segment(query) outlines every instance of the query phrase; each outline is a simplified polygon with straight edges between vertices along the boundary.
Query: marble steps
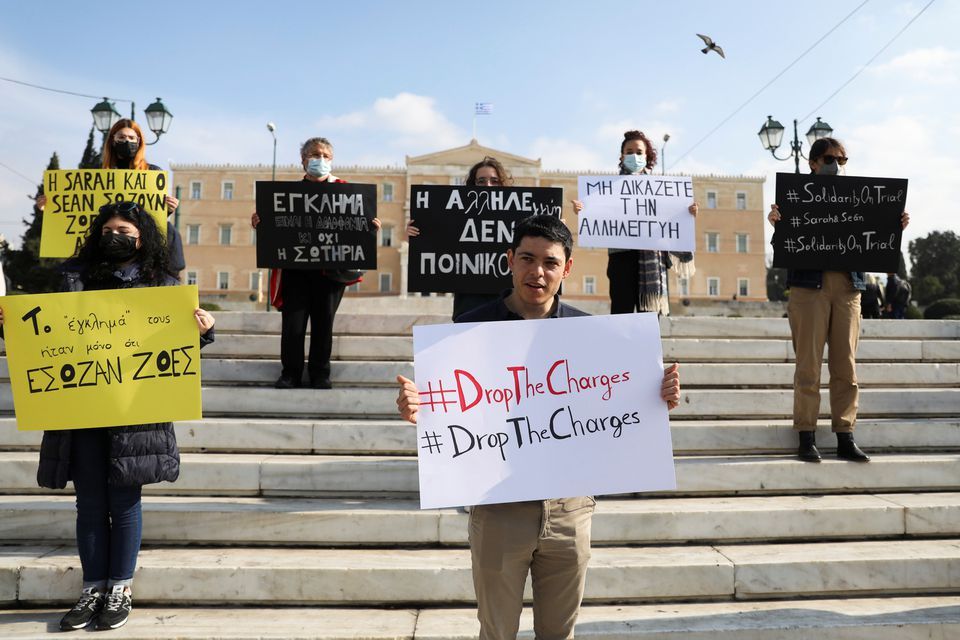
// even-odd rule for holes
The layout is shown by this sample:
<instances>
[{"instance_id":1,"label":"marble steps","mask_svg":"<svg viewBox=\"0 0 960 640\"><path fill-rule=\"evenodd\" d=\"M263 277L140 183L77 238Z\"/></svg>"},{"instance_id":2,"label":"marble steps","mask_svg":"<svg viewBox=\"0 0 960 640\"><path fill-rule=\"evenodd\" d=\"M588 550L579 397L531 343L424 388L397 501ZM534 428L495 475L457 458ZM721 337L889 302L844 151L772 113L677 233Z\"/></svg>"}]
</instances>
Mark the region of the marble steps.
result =
<instances>
[{"instance_id":1,"label":"marble steps","mask_svg":"<svg viewBox=\"0 0 960 640\"><path fill-rule=\"evenodd\" d=\"M633 547L599 547L592 550L584 597L586 603L646 603L670 600L738 600L950 594L960 592L960 538L764 544ZM470 604L475 602L468 549L374 549L146 547L140 552L136 576L138 602L145 604L207 604L401 606L412 603L417 606ZM81 583L79 561L72 546L0 546L0 604L32 605L74 602Z\"/></svg>"},{"instance_id":2,"label":"marble steps","mask_svg":"<svg viewBox=\"0 0 960 640\"><path fill-rule=\"evenodd\" d=\"M297 418L272 419L256 418L209 418L203 420L179 422L176 426L178 443L182 452L236 453L275 453L377 455L416 455L416 428L398 418L381 420L367 419L317 420ZM676 455L781 454L795 452L797 445L797 437L790 420L695 420L671 419L673 447ZM870 453L921 451L943 452L960 450L960 416L953 418L889 419L863 419L858 421L857 440ZM37 450L42 437L42 431L17 431L14 417L2 417L0 421L0 450ZM827 426L821 426L816 439L826 454L834 450L837 441Z\"/></svg>"},{"instance_id":3,"label":"marble steps","mask_svg":"<svg viewBox=\"0 0 960 640\"><path fill-rule=\"evenodd\" d=\"M709 387L714 388L737 387L792 387L795 369L794 363L717 363L683 362L681 366L682 381L685 387ZM960 363L956 362L864 362L857 365L857 377L861 388L874 386L945 387L960 385ZM279 359L202 358L202 383L209 385L272 385L280 374L281 368ZM331 379L335 386L356 385L394 387L397 374L414 379L413 361L332 361ZM828 364L823 364L821 377L822 386L826 389L830 379ZM5 368L0 364L0 379L5 378Z\"/></svg>"},{"instance_id":4,"label":"marble steps","mask_svg":"<svg viewBox=\"0 0 960 640\"><path fill-rule=\"evenodd\" d=\"M790 330L786 318L755 318L691 317L676 316L660 318L660 332L663 337L698 337L715 336L790 339ZM424 313L420 314L390 313L352 313L341 311L335 317L334 334L395 335L411 335L413 326L425 324L441 324L450 322L449 314ZM861 337L865 339L883 338L890 339L960 339L960 320L863 320L861 324ZM250 333L281 334L281 314L274 312L221 312L215 312L218 331L229 333Z\"/></svg>"},{"instance_id":5,"label":"marble steps","mask_svg":"<svg viewBox=\"0 0 960 640\"><path fill-rule=\"evenodd\" d=\"M338 418L396 418L396 389L387 387L351 387L328 390L296 389L279 391L271 387L205 386L202 393L202 413L209 417L226 416ZM670 414L673 419L750 419L767 418L784 419L792 415L793 393L791 389L710 389L694 388L683 390L680 405ZM960 406L960 387L946 388L863 388L859 398L859 418L917 417L956 417ZM13 398L9 382L0 382L0 414L13 414ZM829 396L825 392L821 396L821 417L829 416Z\"/></svg>"},{"instance_id":6,"label":"marble steps","mask_svg":"<svg viewBox=\"0 0 960 640\"><path fill-rule=\"evenodd\" d=\"M856 493L870 492L949 491L960 488L960 453L932 453L927 454L875 454L871 463L861 464L839 460L828 454L821 464L804 463L791 456L701 456L676 458L678 490L658 495L662 497ZM178 482L147 485L143 493L155 495L343 497L348 498L376 497L413 498L418 492L417 462L413 457L182 453L181 473ZM29 451L0 452L0 494L42 494L51 492L36 486L37 453Z\"/></svg>"},{"instance_id":7,"label":"marble steps","mask_svg":"<svg viewBox=\"0 0 960 640\"><path fill-rule=\"evenodd\" d=\"M792 387L795 368L794 363L759 363L747 362L711 363L684 361L681 368L682 380L685 387L733 388L754 387ZM857 365L858 381L861 387L881 386L892 387L944 387L960 385L960 362L864 362ZM203 384L225 386L272 386L280 373L282 367L278 358L251 358L205 357L201 359ZM414 378L413 361L401 361L333 360L331 378L336 387L353 386L372 386L393 387L397 375ZM6 357L0 357L0 380L9 380ZM828 364L822 366L821 382L824 389L829 384Z\"/></svg>"},{"instance_id":8,"label":"marble steps","mask_svg":"<svg viewBox=\"0 0 960 640\"><path fill-rule=\"evenodd\" d=\"M960 636L960 596L932 596L928 597L861 598L733 602L665 603L638 605L586 605L581 608L575 633L577 638L588 640L871 640L953 640ZM127 625L110 633L110 637L120 640L207 640L214 637L226 640L475 640L480 630L474 608L362 609L327 607L272 608L268 606L234 607L141 607L138 602ZM7 640L47 639L52 632L63 638L89 637L85 631L63 634L56 630L63 609L0 610L0 624ZM522 612L519 639L533 639L532 610L528 607Z\"/></svg>"},{"instance_id":9,"label":"marble steps","mask_svg":"<svg viewBox=\"0 0 960 640\"><path fill-rule=\"evenodd\" d=\"M788 362L794 359L793 349L789 339L720 338L714 337L669 337L662 340L664 356L666 360L721 362ZM861 341L857 355L858 361L946 362L960 362L960 340L950 339L875 339ZM332 358L344 360L387 360L410 361L413 351L413 338L403 336L378 336L340 335L333 338ZM204 349L202 357L276 358L280 352L280 335L235 334L226 335Z\"/></svg>"},{"instance_id":10,"label":"marble steps","mask_svg":"<svg viewBox=\"0 0 960 640\"><path fill-rule=\"evenodd\" d=\"M767 542L815 540L852 540L960 536L960 493L956 492L929 493L687 498L600 499L593 520L593 546L656 544ZM415 500L389 500L285 498L230 498L151 496L144 500L144 545L187 545L279 547L286 546L333 547L467 547L467 514L457 509L421 510ZM75 538L75 506L73 496L0 495L0 539L6 544L72 544Z\"/></svg>"}]
</instances>

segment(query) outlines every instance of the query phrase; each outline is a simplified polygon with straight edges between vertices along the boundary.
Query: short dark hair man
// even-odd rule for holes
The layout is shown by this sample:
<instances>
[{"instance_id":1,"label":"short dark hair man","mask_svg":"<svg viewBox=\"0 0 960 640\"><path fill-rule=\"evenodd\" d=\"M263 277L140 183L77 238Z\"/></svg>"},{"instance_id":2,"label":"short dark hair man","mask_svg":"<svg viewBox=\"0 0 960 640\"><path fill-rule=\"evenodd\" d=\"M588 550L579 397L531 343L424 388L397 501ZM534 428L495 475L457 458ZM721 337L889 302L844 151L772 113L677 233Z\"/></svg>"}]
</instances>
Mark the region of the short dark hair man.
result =
<instances>
[{"instance_id":1,"label":"short dark hair man","mask_svg":"<svg viewBox=\"0 0 960 640\"><path fill-rule=\"evenodd\" d=\"M481 640L514 640L517 634L527 573L532 571L534 627L536 638L572 638L583 594L587 565L590 555L591 524L595 501L592 497L569 498L475 506L471 509L469 531L473 578L477 598ZM527 218L517 224L507 258L512 272L513 288L503 293L499 299L461 315L455 322L469 322L555 318L589 315L560 301L558 291L572 266L572 237L566 226L554 216L541 215ZM413 382L399 375L398 411L404 419L416 424L419 408L419 394ZM665 371L660 395L671 410L678 405L680 394L678 367L675 363Z\"/></svg>"}]
</instances>

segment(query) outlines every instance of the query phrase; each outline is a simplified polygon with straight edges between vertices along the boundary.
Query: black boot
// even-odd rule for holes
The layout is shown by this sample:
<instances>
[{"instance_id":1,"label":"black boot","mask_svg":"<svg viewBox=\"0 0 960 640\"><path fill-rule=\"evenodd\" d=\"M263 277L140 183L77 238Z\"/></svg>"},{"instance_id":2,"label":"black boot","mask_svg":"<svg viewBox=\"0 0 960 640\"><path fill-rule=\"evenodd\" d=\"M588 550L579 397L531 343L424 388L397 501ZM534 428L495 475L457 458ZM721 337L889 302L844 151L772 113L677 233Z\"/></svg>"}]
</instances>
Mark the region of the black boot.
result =
<instances>
[{"instance_id":1,"label":"black boot","mask_svg":"<svg viewBox=\"0 0 960 640\"><path fill-rule=\"evenodd\" d=\"M801 461L821 463L821 455L815 444L815 431L799 431L799 443L798 456Z\"/></svg>"},{"instance_id":2,"label":"black boot","mask_svg":"<svg viewBox=\"0 0 960 640\"><path fill-rule=\"evenodd\" d=\"M842 433L836 433L838 445L837 450L837 457L843 459L858 462L870 462L870 457L861 450L855 442L852 433L840 432Z\"/></svg>"}]
</instances>

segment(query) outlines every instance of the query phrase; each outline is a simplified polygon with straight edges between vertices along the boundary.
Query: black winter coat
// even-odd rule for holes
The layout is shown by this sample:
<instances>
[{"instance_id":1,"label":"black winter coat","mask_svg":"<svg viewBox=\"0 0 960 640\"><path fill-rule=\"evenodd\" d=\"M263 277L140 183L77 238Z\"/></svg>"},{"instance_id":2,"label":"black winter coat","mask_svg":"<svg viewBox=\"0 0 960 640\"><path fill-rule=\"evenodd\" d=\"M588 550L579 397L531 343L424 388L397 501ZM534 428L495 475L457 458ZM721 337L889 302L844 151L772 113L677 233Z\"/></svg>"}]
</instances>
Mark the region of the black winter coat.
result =
<instances>
[{"instance_id":1,"label":"black winter coat","mask_svg":"<svg viewBox=\"0 0 960 640\"><path fill-rule=\"evenodd\" d=\"M107 427L110 443L108 483L113 486L130 486L150 484L164 481L175 482L179 476L179 465L180 459L173 424L166 422L128 426ZM37 481L42 488L63 489L70 479L70 463L73 430L44 431L41 447ZM101 288L125 288L150 286L140 281L138 271L134 268L124 273L117 273L114 285ZM66 272L64 291L80 291L84 288L78 272ZM211 327L206 335L200 337L200 348L214 341L214 331ZM165 284L174 285L179 283L171 276Z\"/></svg>"}]
</instances>

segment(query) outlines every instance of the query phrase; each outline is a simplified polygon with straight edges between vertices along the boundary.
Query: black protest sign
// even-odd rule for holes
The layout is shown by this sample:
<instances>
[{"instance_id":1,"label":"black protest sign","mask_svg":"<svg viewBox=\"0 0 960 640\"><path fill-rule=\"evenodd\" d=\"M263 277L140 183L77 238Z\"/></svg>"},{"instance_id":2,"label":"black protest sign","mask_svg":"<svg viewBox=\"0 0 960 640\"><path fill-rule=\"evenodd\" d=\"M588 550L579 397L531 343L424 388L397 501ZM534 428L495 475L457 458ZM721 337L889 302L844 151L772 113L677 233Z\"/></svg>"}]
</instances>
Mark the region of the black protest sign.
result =
<instances>
[{"instance_id":1,"label":"black protest sign","mask_svg":"<svg viewBox=\"0 0 960 640\"><path fill-rule=\"evenodd\" d=\"M776 200L781 216L773 235L774 258L772 266L782 268L845 271L896 272L899 266L902 231L901 222L907 195L907 179L842 176L827 176L777 173Z\"/></svg>"},{"instance_id":2,"label":"black protest sign","mask_svg":"<svg viewBox=\"0 0 960 640\"><path fill-rule=\"evenodd\" d=\"M496 293L511 286L510 272L507 263L506 252L513 240L513 228L517 222L532 215L545 214L560 216L563 194L561 188L513 187L486 187L415 185L411 187L411 219L421 233L409 240L408 290L414 292Z\"/></svg>"},{"instance_id":3,"label":"black protest sign","mask_svg":"<svg viewBox=\"0 0 960 640\"><path fill-rule=\"evenodd\" d=\"M256 205L260 221L257 227L257 266L263 268L310 269L376 269L376 230L372 222L376 215L376 185L334 183L258 181L256 185Z\"/></svg>"}]
</instances>

